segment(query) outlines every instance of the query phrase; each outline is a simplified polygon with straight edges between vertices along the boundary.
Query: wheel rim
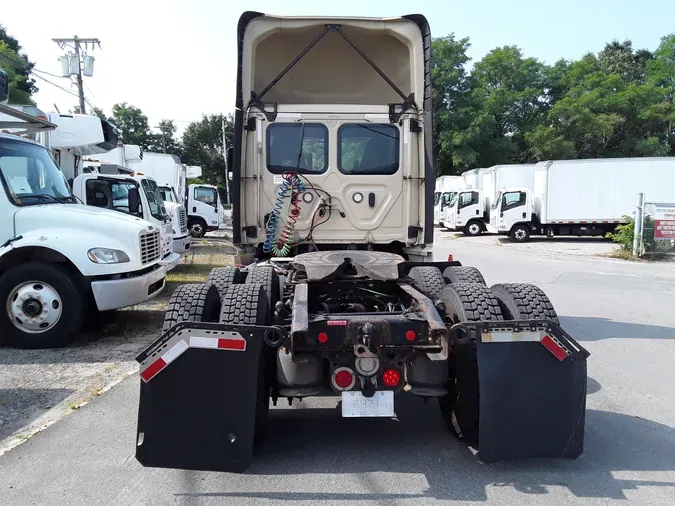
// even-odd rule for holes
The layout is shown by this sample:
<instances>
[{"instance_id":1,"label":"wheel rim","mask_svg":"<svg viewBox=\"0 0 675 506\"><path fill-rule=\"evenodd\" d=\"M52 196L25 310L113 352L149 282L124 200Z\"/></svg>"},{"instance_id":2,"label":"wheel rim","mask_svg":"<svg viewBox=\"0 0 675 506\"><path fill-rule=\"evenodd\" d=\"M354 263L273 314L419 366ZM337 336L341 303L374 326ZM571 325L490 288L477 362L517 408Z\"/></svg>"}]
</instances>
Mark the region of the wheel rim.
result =
<instances>
[{"instance_id":1,"label":"wheel rim","mask_svg":"<svg viewBox=\"0 0 675 506\"><path fill-rule=\"evenodd\" d=\"M480 228L477 223L472 223L474 224L469 225L469 231L470 235L476 235L480 232Z\"/></svg>"},{"instance_id":2,"label":"wheel rim","mask_svg":"<svg viewBox=\"0 0 675 506\"><path fill-rule=\"evenodd\" d=\"M198 223L194 223L191 228L193 235L197 235L197 236L201 235L203 231L203 227Z\"/></svg>"},{"instance_id":3,"label":"wheel rim","mask_svg":"<svg viewBox=\"0 0 675 506\"><path fill-rule=\"evenodd\" d=\"M62 302L59 294L54 288L44 282L36 281L28 281L16 286L10 292L6 305L6 310L10 320L15 327L25 333L38 334L44 333L52 329L58 322L62 315Z\"/></svg>"},{"instance_id":4,"label":"wheel rim","mask_svg":"<svg viewBox=\"0 0 675 506\"><path fill-rule=\"evenodd\" d=\"M522 240L526 238L526 232L524 229L520 228L516 230L514 236L515 234L516 239L521 240Z\"/></svg>"}]
</instances>

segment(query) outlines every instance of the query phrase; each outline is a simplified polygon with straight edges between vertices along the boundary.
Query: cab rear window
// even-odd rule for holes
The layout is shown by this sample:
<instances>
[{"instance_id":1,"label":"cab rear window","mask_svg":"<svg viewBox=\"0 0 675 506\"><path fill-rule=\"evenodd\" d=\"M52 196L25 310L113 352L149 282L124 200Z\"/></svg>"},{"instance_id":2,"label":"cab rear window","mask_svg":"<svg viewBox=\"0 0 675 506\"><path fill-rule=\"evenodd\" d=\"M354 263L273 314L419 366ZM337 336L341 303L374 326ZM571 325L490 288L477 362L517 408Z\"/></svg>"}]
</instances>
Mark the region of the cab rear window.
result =
<instances>
[{"instance_id":1,"label":"cab rear window","mask_svg":"<svg viewBox=\"0 0 675 506\"><path fill-rule=\"evenodd\" d=\"M314 174L326 172L328 164L328 130L323 124L298 123L288 124L278 123L270 125L267 129L267 167L270 172L280 174L289 171Z\"/></svg>"},{"instance_id":2,"label":"cab rear window","mask_svg":"<svg viewBox=\"0 0 675 506\"><path fill-rule=\"evenodd\" d=\"M359 124L343 124L338 131L338 144L339 148L338 157L338 168L342 173L360 175L391 175L397 172L399 167L399 149L400 135L399 130L396 126L385 124L357 123Z\"/></svg>"}]
</instances>

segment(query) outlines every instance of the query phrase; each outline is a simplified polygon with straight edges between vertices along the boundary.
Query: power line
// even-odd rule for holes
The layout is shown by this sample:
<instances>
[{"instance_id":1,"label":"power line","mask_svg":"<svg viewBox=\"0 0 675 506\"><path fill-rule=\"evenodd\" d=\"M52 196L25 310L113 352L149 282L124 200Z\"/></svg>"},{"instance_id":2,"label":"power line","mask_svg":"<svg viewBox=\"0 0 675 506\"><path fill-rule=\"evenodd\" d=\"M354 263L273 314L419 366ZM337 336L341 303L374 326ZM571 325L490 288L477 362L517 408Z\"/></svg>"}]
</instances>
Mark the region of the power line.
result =
<instances>
[{"instance_id":1,"label":"power line","mask_svg":"<svg viewBox=\"0 0 675 506\"><path fill-rule=\"evenodd\" d=\"M45 78L37 74L34 74L34 76L60 89L65 92L77 97L79 97L80 96L76 93L48 80Z\"/></svg>"}]
</instances>

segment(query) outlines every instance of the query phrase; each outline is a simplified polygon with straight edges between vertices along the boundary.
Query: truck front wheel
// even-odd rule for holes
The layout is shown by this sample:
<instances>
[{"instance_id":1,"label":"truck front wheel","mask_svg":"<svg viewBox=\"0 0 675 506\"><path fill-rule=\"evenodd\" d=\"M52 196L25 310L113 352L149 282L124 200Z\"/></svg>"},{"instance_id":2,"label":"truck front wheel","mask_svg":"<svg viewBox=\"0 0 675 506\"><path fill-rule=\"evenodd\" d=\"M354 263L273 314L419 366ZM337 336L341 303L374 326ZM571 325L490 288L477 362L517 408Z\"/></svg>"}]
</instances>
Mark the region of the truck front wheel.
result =
<instances>
[{"instance_id":1,"label":"truck front wheel","mask_svg":"<svg viewBox=\"0 0 675 506\"><path fill-rule=\"evenodd\" d=\"M189 221L188 228L191 235L196 238L201 238L206 234L207 228L206 224L203 220L199 219L192 219Z\"/></svg>"},{"instance_id":2,"label":"truck front wheel","mask_svg":"<svg viewBox=\"0 0 675 506\"><path fill-rule=\"evenodd\" d=\"M509 235L511 240L522 243L526 242L529 240L531 232L529 226L522 224L513 226Z\"/></svg>"},{"instance_id":3,"label":"truck front wheel","mask_svg":"<svg viewBox=\"0 0 675 506\"><path fill-rule=\"evenodd\" d=\"M464 228L463 233L468 236L477 236L481 234L483 230L483 228L480 222L475 220L468 223Z\"/></svg>"},{"instance_id":4,"label":"truck front wheel","mask_svg":"<svg viewBox=\"0 0 675 506\"><path fill-rule=\"evenodd\" d=\"M6 338L6 343L17 348L32 349L66 347L76 336L82 325L86 306L86 299L68 272L56 264L31 262L11 268L0 277L0 301L3 309L0 314L0 335Z\"/></svg>"}]
</instances>

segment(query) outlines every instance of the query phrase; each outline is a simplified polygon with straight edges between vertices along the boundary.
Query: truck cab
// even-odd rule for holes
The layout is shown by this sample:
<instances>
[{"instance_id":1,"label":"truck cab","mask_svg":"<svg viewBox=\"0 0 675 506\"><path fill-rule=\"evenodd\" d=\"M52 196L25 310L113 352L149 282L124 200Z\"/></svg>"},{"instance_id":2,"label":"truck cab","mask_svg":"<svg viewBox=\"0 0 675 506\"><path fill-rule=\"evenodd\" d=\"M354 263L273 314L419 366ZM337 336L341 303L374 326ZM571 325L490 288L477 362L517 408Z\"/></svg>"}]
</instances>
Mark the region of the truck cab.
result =
<instances>
[{"instance_id":1,"label":"truck cab","mask_svg":"<svg viewBox=\"0 0 675 506\"><path fill-rule=\"evenodd\" d=\"M159 186L158 189L167 211L171 219L173 238L173 249L174 253L182 254L190 250L191 246L191 239L188 230L188 224L187 213L184 206L179 201L178 196L173 188L169 186Z\"/></svg>"},{"instance_id":2,"label":"truck cab","mask_svg":"<svg viewBox=\"0 0 675 506\"><path fill-rule=\"evenodd\" d=\"M484 230L485 210L484 197L482 189L468 189L457 192L456 196L447 207L444 224L446 228L456 231L461 231L465 234L471 236L480 235Z\"/></svg>"},{"instance_id":3,"label":"truck cab","mask_svg":"<svg viewBox=\"0 0 675 506\"><path fill-rule=\"evenodd\" d=\"M221 222L221 215L219 203L220 198L216 186L201 184L190 184L187 189L187 197L185 201L187 209L188 219L188 230L193 237L199 238L204 236L207 232L218 230Z\"/></svg>"},{"instance_id":4,"label":"truck cab","mask_svg":"<svg viewBox=\"0 0 675 506\"><path fill-rule=\"evenodd\" d=\"M160 263L170 272L180 261L180 255L172 250L174 237L171 217L166 209L155 181L147 177L137 175L133 176L91 173L78 176L73 183L73 194L84 204L119 212L148 221L160 232L161 240Z\"/></svg>"},{"instance_id":5,"label":"truck cab","mask_svg":"<svg viewBox=\"0 0 675 506\"><path fill-rule=\"evenodd\" d=\"M0 223L0 341L13 346L26 348L64 347L75 338L89 310L107 311L141 303L159 294L164 288L166 269L161 262L161 231L140 217L82 205L73 195L65 178L43 145L14 135L0 134L0 213L4 218Z\"/></svg>"},{"instance_id":6,"label":"truck cab","mask_svg":"<svg viewBox=\"0 0 675 506\"><path fill-rule=\"evenodd\" d=\"M489 232L505 235L510 233L518 225L523 225L529 228L532 221L534 209L534 200L532 190L524 188L501 189L492 203L490 210L489 223L487 226ZM523 239L523 233L519 232L518 239Z\"/></svg>"}]
</instances>

